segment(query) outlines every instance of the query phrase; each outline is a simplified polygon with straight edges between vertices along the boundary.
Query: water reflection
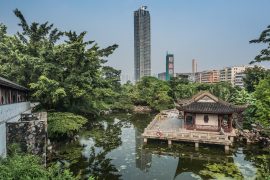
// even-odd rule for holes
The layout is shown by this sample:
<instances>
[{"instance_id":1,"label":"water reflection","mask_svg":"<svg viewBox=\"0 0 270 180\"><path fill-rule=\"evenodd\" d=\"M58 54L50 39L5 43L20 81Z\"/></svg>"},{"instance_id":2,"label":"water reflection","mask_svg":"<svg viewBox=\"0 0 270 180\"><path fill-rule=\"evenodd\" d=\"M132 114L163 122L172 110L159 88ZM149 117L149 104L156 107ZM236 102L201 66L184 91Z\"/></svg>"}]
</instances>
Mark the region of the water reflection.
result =
<instances>
[{"instance_id":1,"label":"water reflection","mask_svg":"<svg viewBox=\"0 0 270 180\"><path fill-rule=\"evenodd\" d=\"M269 155L259 151L259 148L252 149L235 147L230 154L225 155L224 150L222 146L208 146L200 145L199 151L195 151L194 144L174 143L172 147L168 148L167 142L157 141L149 141L148 145L143 145L143 141L141 135L144 129L154 116L152 115L127 115L120 114L107 117L92 123L89 129L80 132L80 141L58 146L58 151L54 160L58 159L70 163L70 167L75 174L80 175L82 179L86 179L90 176L94 176L98 179L201 179L205 179L209 178L209 174L217 175L210 171L216 168L222 173L228 176L232 173L236 174L239 172L242 178L250 177L255 178L256 176L265 177L269 171L270 159ZM227 174L222 172L224 170L231 172ZM259 163L264 164L262 168ZM201 172L208 173L207 176Z\"/></svg>"},{"instance_id":2,"label":"water reflection","mask_svg":"<svg viewBox=\"0 0 270 180\"><path fill-rule=\"evenodd\" d=\"M101 151L97 153L96 152L94 147L91 148L91 153L88 160L87 168L84 169L83 174L85 174L87 178L88 177L92 176L101 179L110 179L115 180L113 179L118 179L122 176L118 173L118 169L111 163L112 159L106 157L106 156L108 152L104 151Z\"/></svg>"},{"instance_id":3,"label":"water reflection","mask_svg":"<svg viewBox=\"0 0 270 180\"><path fill-rule=\"evenodd\" d=\"M148 172L150 167L151 167L152 157L152 153L148 151L144 148L143 147L143 139L141 137L142 132L136 128L135 127L135 131L136 147L136 155L137 153L136 160L136 167L145 172Z\"/></svg>"}]
</instances>

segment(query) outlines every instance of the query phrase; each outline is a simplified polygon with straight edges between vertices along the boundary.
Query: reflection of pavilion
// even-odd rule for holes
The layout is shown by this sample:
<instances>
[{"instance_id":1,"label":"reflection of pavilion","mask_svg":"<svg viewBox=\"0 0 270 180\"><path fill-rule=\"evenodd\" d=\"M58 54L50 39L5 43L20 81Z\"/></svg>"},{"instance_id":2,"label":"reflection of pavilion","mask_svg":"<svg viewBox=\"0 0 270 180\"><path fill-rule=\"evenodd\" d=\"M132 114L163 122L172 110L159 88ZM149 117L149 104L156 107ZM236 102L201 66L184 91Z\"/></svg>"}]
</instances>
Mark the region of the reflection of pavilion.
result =
<instances>
[{"instance_id":1,"label":"reflection of pavilion","mask_svg":"<svg viewBox=\"0 0 270 180\"><path fill-rule=\"evenodd\" d=\"M210 152L208 153L195 151L197 152L187 149L183 151L176 154L174 151L170 151L170 149L166 149L166 151L162 151L154 149L148 149L148 153L167 156L178 156L178 161L177 165L175 169L174 179L181 179L186 178L185 172L186 173L191 173L199 175L199 171L204 170L206 164L211 163L209 164L216 163L228 162L232 162L234 161L232 157L228 157L223 154L216 153L216 154Z\"/></svg>"},{"instance_id":2,"label":"reflection of pavilion","mask_svg":"<svg viewBox=\"0 0 270 180\"><path fill-rule=\"evenodd\" d=\"M143 132L139 132L137 128L135 130L135 137L136 159L136 167L143 171L146 171L146 173L151 166L152 158L152 154L143 148L142 147L143 143L143 139L141 137L141 133Z\"/></svg>"},{"instance_id":3,"label":"reflection of pavilion","mask_svg":"<svg viewBox=\"0 0 270 180\"><path fill-rule=\"evenodd\" d=\"M179 156L178 164L175 171L174 179L178 177L177 176L181 175L182 173L189 172L193 172L194 174L198 174L199 171L203 169L206 162L203 160L195 160L187 158L180 158Z\"/></svg>"}]
</instances>

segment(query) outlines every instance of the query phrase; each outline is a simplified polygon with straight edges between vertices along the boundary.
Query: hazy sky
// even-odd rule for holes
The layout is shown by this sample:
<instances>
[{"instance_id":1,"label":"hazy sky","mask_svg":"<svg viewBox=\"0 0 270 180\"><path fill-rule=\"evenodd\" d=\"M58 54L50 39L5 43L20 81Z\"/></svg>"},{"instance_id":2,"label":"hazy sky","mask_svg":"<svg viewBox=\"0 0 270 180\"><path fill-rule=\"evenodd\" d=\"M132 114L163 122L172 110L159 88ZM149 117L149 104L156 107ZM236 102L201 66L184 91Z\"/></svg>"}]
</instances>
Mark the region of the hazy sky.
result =
<instances>
[{"instance_id":1,"label":"hazy sky","mask_svg":"<svg viewBox=\"0 0 270 180\"><path fill-rule=\"evenodd\" d=\"M102 48L115 43L120 46L108 59L108 64L118 69L121 69L124 75L128 75L133 77L134 72L133 67L134 63L133 30L133 11L138 9L142 5L147 5L151 15L152 73L155 74L165 71L165 56L167 51L175 55L175 72L191 72L191 61L193 58L198 60L198 70L217 69L227 66L248 64L259 52L263 46L253 44L249 44L249 40L256 38L270 23L270 0L42 0L0 0L0 21L8 26L8 33L13 34L20 29L17 27L18 21L12 11L16 8L22 11L26 19L30 22L35 21L41 23L47 21L54 24L61 30L88 31L87 40L95 40ZM270 66L265 63L263 65Z\"/></svg>"}]
</instances>

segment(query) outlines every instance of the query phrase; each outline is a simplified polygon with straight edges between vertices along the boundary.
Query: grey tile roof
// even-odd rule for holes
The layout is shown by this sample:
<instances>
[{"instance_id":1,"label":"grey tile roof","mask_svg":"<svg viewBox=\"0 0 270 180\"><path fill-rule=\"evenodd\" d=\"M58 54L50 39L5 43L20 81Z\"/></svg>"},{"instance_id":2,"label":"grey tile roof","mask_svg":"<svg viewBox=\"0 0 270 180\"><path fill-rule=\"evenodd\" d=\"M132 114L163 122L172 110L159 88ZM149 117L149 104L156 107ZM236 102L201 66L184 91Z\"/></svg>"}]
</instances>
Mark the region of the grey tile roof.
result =
<instances>
[{"instance_id":1,"label":"grey tile roof","mask_svg":"<svg viewBox=\"0 0 270 180\"><path fill-rule=\"evenodd\" d=\"M0 85L5 86L3 87L8 87L13 88L19 90L28 91L28 89L27 88L17 84L2 77L0 77Z\"/></svg>"},{"instance_id":2,"label":"grey tile roof","mask_svg":"<svg viewBox=\"0 0 270 180\"><path fill-rule=\"evenodd\" d=\"M184 111L191 112L209 113L226 114L231 114L235 112L235 109L233 107L226 105L223 104L218 102L193 102L191 103L182 107Z\"/></svg>"}]
</instances>

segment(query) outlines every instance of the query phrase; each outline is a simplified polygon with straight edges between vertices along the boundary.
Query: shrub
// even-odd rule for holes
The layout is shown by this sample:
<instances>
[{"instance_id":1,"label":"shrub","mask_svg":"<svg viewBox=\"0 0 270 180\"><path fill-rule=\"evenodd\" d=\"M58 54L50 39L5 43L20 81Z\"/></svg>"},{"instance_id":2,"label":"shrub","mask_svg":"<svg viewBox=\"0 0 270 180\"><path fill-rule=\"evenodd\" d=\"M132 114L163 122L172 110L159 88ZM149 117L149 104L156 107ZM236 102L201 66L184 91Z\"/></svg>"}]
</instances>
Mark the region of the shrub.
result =
<instances>
[{"instance_id":1,"label":"shrub","mask_svg":"<svg viewBox=\"0 0 270 180\"><path fill-rule=\"evenodd\" d=\"M43 180L52 179L59 180L63 179L68 180L76 179L69 170L62 170L58 165L54 165L52 166L47 169L40 163L40 159L36 156L27 154L25 155L14 154L14 155L9 157L5 159L1 159L0 162L0 179L10 180L17 179L15 180L36 179L45 179Z\"/></svg>"},{"instance_id":2,"label":"shrub","mask_svg":"<svg viewBox=\"0 0 270 180\"><path fill-rule=\"evenodd\" d=\"M59 137L64 136L72 137L87 121L87 119L81 116L66 112L56 112L54 113L49 113L48 116L48 133L50 138L55 138Z\"/></svg>"}]
</instances>

